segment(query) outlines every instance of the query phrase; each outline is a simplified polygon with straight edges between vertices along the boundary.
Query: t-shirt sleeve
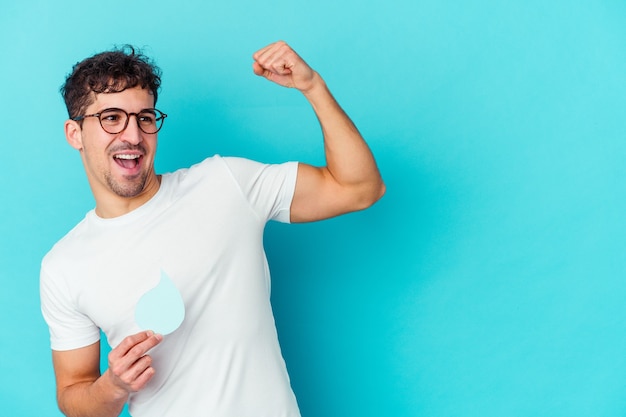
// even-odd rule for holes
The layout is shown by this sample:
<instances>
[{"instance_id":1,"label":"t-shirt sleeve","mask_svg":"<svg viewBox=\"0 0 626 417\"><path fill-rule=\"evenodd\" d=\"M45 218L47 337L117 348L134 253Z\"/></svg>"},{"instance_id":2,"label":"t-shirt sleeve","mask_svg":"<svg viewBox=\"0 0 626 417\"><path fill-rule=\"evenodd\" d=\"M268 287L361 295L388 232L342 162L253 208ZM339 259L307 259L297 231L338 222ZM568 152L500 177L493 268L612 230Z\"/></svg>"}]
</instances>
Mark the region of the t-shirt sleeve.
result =
<instances>
[{"instance_id":1,"label":"t-shirt sleeve","mask_svg":"<svg viewBox=\"0 0 626 417\"><path fill-rule=\"evenodd\" d=\"M294 195L297 175L298 162L288 162L280 164L266 164L238 157L225 157L223 160L248 201L261 218L268 220L275 220L285 223L290 223L290 207Z\"/></svg>"},{"instance_id":2,"label":"t-shirt sleeve","mask_svg":"<svg viewBox=\"0 0 626 417\"><path fill-rule=\"evenodd\" d=\"M51 344L51 349L61 351L75 349L90 345L100 340L100 329L86 316L76 309L69 289L63 279L56 278L46 270L44 262L41 269L40 280L41 309L44 318L49 327Z\"/></svg>"}]
</instances>

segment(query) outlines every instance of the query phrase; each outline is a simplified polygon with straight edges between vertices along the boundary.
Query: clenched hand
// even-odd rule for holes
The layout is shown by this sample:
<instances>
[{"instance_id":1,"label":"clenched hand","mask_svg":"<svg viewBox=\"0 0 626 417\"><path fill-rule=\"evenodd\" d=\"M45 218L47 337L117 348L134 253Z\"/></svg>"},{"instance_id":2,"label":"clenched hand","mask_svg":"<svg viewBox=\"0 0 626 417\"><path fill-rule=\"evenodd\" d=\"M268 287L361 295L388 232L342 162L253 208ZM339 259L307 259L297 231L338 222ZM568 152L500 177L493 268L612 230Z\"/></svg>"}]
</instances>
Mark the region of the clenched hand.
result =
<instances>
[{"instance_id":1,"label":"clenched hand","mask_svg":"<svg viewBox=\"0 0 626 417\"><path fill-rule=\"evenodd\" d=\"M282 86L297 89L304 93L311 89L315 85L316 80L319 76L288 44L283 41L278 41L263 48L253 54L253 70L256 75L261 76Z\"/></svg>"}]
</instances>

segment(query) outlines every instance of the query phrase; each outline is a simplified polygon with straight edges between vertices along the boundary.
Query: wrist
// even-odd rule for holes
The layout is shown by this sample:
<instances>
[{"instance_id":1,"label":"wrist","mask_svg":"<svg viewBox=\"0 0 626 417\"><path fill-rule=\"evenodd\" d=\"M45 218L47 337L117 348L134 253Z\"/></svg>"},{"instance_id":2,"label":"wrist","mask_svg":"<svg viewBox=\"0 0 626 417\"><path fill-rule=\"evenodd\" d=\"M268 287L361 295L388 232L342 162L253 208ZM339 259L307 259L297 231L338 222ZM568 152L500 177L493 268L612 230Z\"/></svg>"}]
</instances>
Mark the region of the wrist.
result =
<instances>
[{"instance_id":1,"label":"wrist","mask_svg":"<svg viewBox=\"0 0 626 417\"><path fill-rule=\"evenodd\" d=\"M107 393L111 400L115 402L121 402L125 403L128 399L129 395L129 391L123 387L116 383L114 375L107 369L104 373L99 379L101 383L100 389Z\"/></svg>"},{"instance_id":2,"label":"wrist","mask_svg":"<svg viewBox=\"0 0 626 417\"><path fill-rule=\"evenodd\" d=\"M313 77L311 81L307 87L300 89L300 92L308 98L310 98L322 92L327 91L327 87L324 80L322 78L317 72L314 72Z\"/></svg>"}]
</instances>

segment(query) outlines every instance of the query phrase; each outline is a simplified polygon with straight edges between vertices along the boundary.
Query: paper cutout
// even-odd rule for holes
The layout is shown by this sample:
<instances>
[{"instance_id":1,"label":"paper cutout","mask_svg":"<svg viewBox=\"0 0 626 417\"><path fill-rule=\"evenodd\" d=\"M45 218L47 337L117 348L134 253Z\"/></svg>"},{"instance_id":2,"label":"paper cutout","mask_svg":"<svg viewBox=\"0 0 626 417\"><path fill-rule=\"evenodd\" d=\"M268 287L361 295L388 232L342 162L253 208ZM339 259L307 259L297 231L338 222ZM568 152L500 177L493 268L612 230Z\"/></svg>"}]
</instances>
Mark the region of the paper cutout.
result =
<instances>
[{"instance_id":1,"label":"paper cutout","mask_svg":"<svg viewBox=\"0 0 626 417\"><path fill-rule=\"evenodd\" d=\"M151 330L159 334L165 335L171 333L177 329L183 321L185 314L185 309L181 294L175 285L165 272L161 270L161 278L159 284L144 294L137 303L135 313L135 319L137 324L144 330Z\"/></svg>"}]
</instances>

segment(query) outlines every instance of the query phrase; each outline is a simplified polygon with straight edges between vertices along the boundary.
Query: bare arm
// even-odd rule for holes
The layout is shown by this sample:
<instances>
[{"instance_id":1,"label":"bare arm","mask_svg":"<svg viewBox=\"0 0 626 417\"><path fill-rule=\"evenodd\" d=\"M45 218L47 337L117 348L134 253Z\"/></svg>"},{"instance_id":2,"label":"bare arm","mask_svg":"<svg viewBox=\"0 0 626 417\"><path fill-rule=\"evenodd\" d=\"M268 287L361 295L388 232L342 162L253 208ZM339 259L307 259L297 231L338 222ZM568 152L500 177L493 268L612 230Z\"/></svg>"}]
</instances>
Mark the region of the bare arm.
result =
<instances>
[{"instance_id":1,"label":"bare arm","mask_svg":"<svg viewBox=\"0 0 626 417\"><path fill-rule=\"evenodd\" d=\"M297 89L302 92L312 106L319 120L324 138L326 167L315 167L305 164L299 164L295 193L291 208L291 221L296 222L315 221L366 208L375 203L385 193L385 187L373 156L370 150L358 130L333 97L320 75L312 69L285 42L276 42L255 53L253 68L255 73L283 86Z\"/></svg>"},{"instance_id":2,"label":"bare arm","mask_svg":"<svg viewBox=\"0 0 626 417\"><path fill-rule=\"evenodd\" d=\"M57 399L60 410L68 417L102 417L117 416L121 413L130 393L142 389L154 374L154 370L151 366L151 358L145 353L161 341L162 337L151 332L143 332L125 338L120 345L111 351L109 355L109 368L104 374L100 375L100 346L99 342L86 347L67 351L53 351L53 363L56 377L57 391Z\"/></svg>"}]
</instances>

